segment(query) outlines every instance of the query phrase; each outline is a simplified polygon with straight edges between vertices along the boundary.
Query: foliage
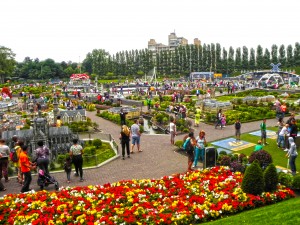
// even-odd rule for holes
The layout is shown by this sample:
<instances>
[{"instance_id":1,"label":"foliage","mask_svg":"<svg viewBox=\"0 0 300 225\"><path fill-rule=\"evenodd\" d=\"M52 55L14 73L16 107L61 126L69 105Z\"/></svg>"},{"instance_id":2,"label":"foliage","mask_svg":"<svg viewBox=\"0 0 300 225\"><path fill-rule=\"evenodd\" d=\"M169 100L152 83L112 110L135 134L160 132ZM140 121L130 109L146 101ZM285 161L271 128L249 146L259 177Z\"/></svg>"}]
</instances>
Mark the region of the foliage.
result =
<instances>
[{"instance_id":1,"label":"foliage","mask_svg":"<svg viewBox=\"0 0 300 225\"><path fill-rule=\"evenodd\" d=\"M86 132L90 129L87 129L92 126L91 122L87 121L86 122L84 121L81 121L77 122L65 123L64 125L69 127L72 131L73 132L77 133L78 132Z\"/></svg>"},{"instance_id":2,"label":"foliage","mask_svg":"<svg viewBox=\"0 0 300 225\"><path fill-rule=\"evenodd\" d=\"M292 188L295 189L300 190L300 174L296 175L293 177L293 179Z\"/></svg>"},{"instance_id":3,"label":"foliage","mask_svg":"<svg viewBox=\"0 0 300 225\"><path fill-rule=\"evenodd\" d=\"M267 192L272 192L276 190L277 189L278 181L278 175L277 170L274 164L272 163L270 164L269 164L265 170L263 176L264 174L264 178L265 190Z\"/></svg>"},{"instance_id":4,"label":"foliage","mask_svg":"<svg viewBox=\"0 0 300 225\"><path fill-rule=\"evenodd\" d=\"M183 144L183 140L178 140L175 142L175 146L179 147L177 148L182 148Z\"/></svg>"},{"instance_id":5,"label":"foliage","mask_svg":"<svg viewBox=\"0 0 300 225\"><path fill-rule=\"evenodd\" d=\"M98 116L113 122L117 124L121 125L121 122L119 114L114 114L110 113L107 111L103 111L102 113L98 113L97 116ZM134 121L132 120L127 120L126 118L126 123L128 127L131 127L133 125ZM144 128L141 124L140 126L140 132L142 133L144 132Z\"/></svg>"},{"instance_id":6,"label":"foliage","mask_svg":"<svg viewBox=\"0 0 300 225\"><path fill-rule=\"evenodd\" d=\"M95 148L98 148L102 146L102 141L99 139L94 139L93 141L93 145L97 147Z\"/></svg>"},{"instance_id":7,"label":"foliage","mask_svg":"<svg viewBox=\"0 0 300 225\"><path fill-rule=\"evenodd\" d=\"M278 180L280 184L285 185L287 187L292 187L293 179L293 178L292 174L287 173L283 172L279 172L278 176Z\"/></svg>"},{"instance_id":8,"label":"foliage","mask_svg":"<svg viewBox=\"0 0 300 225\"><path fill-rule=\"evenodd\" d=\"M241 187L244 192L247 193L255 195L260 195L264 190L264 184L263 173L262 169L259 164L257 160L255 160L251 165L247 167L245 172Z\"/></svg>"},{"instance_id":9,"label":"foliage","mask_svg":"<svg viewBox=\"0 0 300 225\"><path fill-rule=\"evenodd\" d=\"M261 151L252 152L249 158L249 163L251 163L255 161L256 160L258 160L259 164L263 169L267 167L269 164L273 162L272 157L268 152L264 150L259 150Z\"/></svg>"},{"instance_id":10,"label":"foliage","mask_svg":"<svg viewBox=\"0 0 300 225\"><path fill-rule=\"evenodd\" d=\"M221 166L230 166L231 162L231 156L227 155L220 155L218 161Z\"/></svg>"},{"instance_id":11,"label":"foliage","mask_svg":"<svg viewBox=\"0 0 300 225\"><path fill-rule=\"evenodd\" d=\"M235 172L239 172L244 173L245 169L245 164L244 166L241 162L235 161L234 161L230 163L230 167L231 171Z\"/></svg>"}]
</instances>

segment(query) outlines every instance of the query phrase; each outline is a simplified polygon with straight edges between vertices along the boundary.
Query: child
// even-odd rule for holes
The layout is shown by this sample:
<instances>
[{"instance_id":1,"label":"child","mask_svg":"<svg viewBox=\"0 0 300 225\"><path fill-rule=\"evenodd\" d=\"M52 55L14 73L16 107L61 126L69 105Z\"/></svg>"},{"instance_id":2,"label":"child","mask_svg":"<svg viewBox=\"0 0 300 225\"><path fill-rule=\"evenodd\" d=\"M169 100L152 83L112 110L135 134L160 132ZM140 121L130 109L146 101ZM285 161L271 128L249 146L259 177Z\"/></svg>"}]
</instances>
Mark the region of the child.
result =
<instances>
[{"instance_id":1,"label":"child","mask_svg":"<svg viewBox=\"0 0 300 225\"><path fill-rule=\"evenodd\" d=\"M30 162L27 154L28 146L24 145L22 145L22 150L19 156L19 159L21 171L24 176L24 182L22 187L21 192L22 193L30 191L29 187L32 179L31 173L31 169L35 169L36 167L36 165L34 163Z\"/></svg>"},{"instance_id":2,"label":"child","mask_svg":"<svg viewBox=\"0 0 300 225\"><path fill-rule=\"evenodd\" d=\"M225 126L226 124L226 118L224 114L222 114L221 119L221 123L222 127L227 127Z\"/></svg>"},{"instance_id":3,"label":"child","mask_svg":"<svg viewBox=\"0 0 300 225\"><path fill-rule=\"evenodd\" d=\"M72 167L72 161L70 156L68 156L67 155L66 160L64 164L64 169L67 175L67 182L70 183L70 178Z\"/></svg>"}]
</instances>

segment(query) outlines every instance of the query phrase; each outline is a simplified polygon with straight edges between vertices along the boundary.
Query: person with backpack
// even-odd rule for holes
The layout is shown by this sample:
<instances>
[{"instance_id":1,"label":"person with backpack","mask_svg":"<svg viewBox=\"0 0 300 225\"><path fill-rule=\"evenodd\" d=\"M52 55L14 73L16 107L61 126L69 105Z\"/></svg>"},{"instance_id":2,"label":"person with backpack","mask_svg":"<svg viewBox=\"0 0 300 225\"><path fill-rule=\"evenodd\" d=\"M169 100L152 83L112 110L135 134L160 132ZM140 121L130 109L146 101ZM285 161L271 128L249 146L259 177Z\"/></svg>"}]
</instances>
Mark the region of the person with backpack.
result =
<instances>
[{"instance_id":1,"label":"person with backpack","mask_svg":"<svg viewBox=\"0 0 300 225\"><path fill-rule=\"evenodd\" d=\"M194 161L194 149L196 145L196 140L194 136L194 133L192 132L190 132L188 136L184 142L184 148L187 153L188 157L188 171L193 171L192 166L192 165Z\"/></svg>"},{"instance_id":2,"label":"person with backpack","mask_svg":"<svg viewBox=\"0 0 300 225\"><path fill-rule=\"evenodd\" d=\"M237 119L234 125L235 129L236 142L240 141L241 129L241 124L239 119Z\"/></svg>"}]
</instances>

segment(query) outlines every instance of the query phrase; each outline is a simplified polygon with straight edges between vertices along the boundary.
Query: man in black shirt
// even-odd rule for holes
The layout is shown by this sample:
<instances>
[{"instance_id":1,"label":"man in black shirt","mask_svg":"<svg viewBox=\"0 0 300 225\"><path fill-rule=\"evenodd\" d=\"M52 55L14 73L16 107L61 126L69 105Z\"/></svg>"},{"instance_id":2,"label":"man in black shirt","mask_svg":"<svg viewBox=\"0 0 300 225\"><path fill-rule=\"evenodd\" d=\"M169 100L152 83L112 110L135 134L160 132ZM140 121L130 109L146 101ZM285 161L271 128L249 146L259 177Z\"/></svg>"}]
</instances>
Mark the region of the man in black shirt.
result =
<instances>
[{"instance_id":1,"label":"man in black shirt","mask_svg":"<svg viewBox=\"0 0 300 225\"><path fill-rule=\"evenodd\" d=\"M124 112L123 108L121 108L120 111L121 127L122 125L126 125L126 116L127 112Z\"/></svg>"}]
</instances>

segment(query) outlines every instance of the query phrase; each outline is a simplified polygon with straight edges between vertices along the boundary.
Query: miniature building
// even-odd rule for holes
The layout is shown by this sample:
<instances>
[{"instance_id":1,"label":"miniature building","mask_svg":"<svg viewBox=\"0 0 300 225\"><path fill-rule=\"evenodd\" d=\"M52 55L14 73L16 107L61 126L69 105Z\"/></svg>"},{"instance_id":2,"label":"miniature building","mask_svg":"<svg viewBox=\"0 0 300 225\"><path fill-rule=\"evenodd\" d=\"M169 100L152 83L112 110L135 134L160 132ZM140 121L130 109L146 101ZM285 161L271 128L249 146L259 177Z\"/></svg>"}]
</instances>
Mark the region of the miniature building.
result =
<instances>
[{"instance_id":1,"label":"miniature building","mask_svg":"<svg viewBox=\"0 0 300 225\"><path fill-rule=\"evenodd\" d=\"M29 155L34 158L34 151L37 147L37 142L42 140L46 146L48 146L51 151L51 158L55 158L59 153L66 153L68 152L74 138L78 138L78 135L73 134L71 130L67 126L57 127L50 127L48 123L47 119L42 117L40 111L37 117L33 119L32 123L33 128L24 130L16 130L4 131L2 134L2 138L6 141L8 145L12 147L13 143L12 142L12 137L15 135L24 140L25 144L30 146Z\"/></svg>"},{"instance_id":2,"label":"miniature building","mask_svg":"<svg viewBox=\"0 0 300 225\"><path fill-rule=\"evenodd\" d=\"M78 122L83 121L87 121L86 110L84 109L79 109L75 110L63 110L59 112L59 114L63 123Z\"/></svg>"}]
</instances>

